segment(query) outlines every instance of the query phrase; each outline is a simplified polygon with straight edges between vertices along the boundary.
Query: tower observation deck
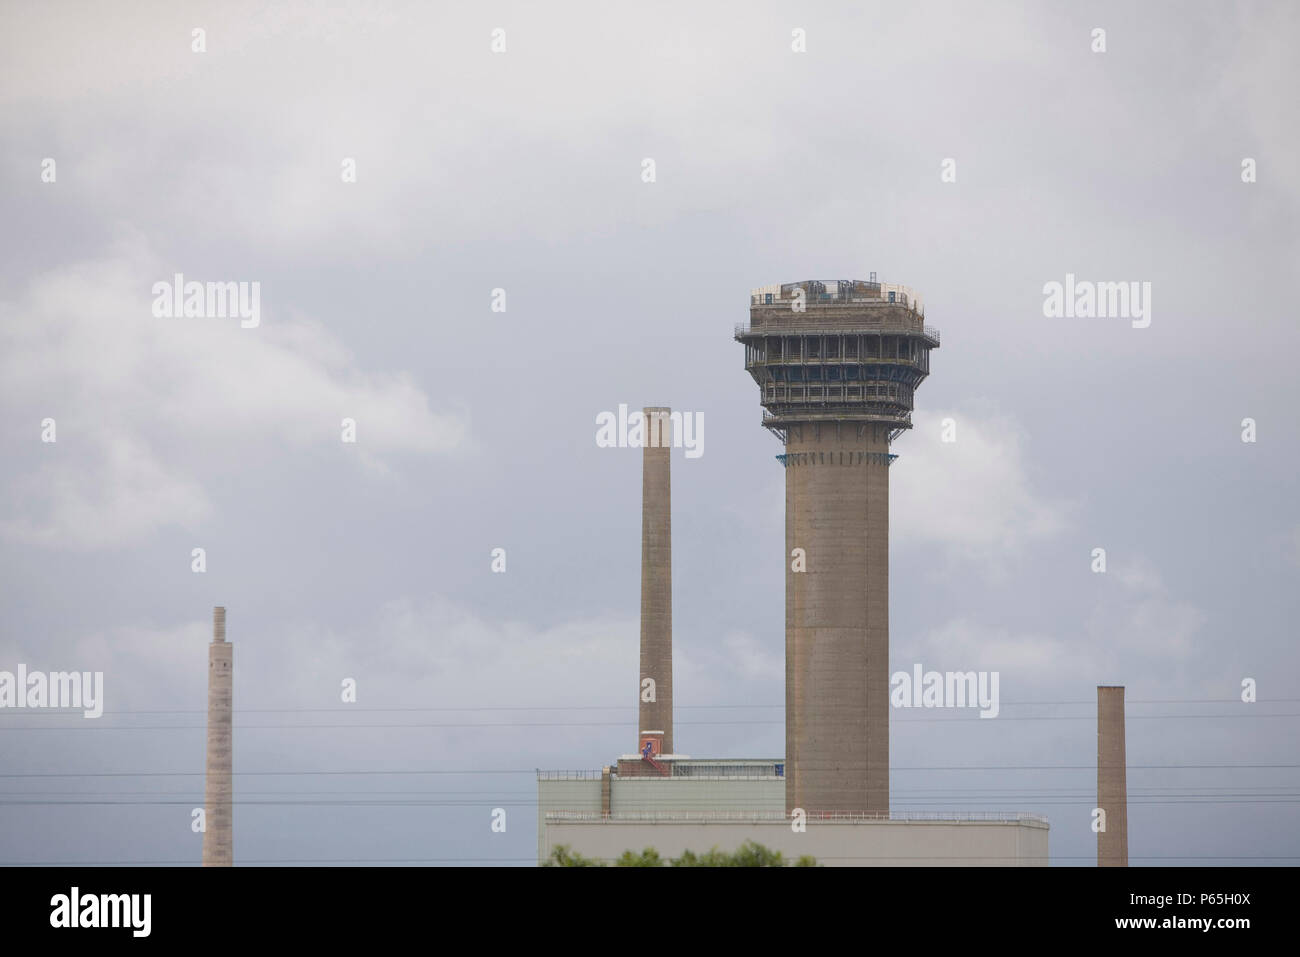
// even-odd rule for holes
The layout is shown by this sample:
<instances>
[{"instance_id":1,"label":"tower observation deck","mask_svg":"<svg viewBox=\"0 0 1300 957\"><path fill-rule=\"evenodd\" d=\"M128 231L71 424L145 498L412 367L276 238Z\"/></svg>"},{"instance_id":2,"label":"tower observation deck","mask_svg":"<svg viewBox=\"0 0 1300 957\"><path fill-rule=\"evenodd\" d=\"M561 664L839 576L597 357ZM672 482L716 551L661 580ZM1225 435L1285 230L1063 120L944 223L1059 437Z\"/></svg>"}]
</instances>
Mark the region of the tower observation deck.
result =
<instances>
[{"instance_id":1,"label":"tower observation deck","mask_svg":"<svg viewBox=\"0 0 1300 957\"><path fill-rule=\"evenodd\" d=\"M735 329L735 339L745 346L745 366L760 388L764 425L783 441L786 484L786 804L809 812L889 810L888 479L891 441L911 426L914 391L929 373L929 352L940 345L939 331L925 324L921 298L907 287L877 282L873 273L871 280L806 281L758 288L751 293L749 323Z\"/></svg>"},{"instance_id":2,"label":"tower observation deck","mask_svg":"<svg viewBox=\"0 0 1300 957\"><path fill-rule=\"evenodd\" d=\"M760 386L765 425L782 437L791 424L819 422L871 422L887 426L891 439L910 426L914 390L929 373L929 350L940 346L939 330L925 324L923 308L918 296L906 287L872 281L802 281L752 291L749 325L737 325L734 337L746 347L746 369Z\"/></svg>"}]
</instances>

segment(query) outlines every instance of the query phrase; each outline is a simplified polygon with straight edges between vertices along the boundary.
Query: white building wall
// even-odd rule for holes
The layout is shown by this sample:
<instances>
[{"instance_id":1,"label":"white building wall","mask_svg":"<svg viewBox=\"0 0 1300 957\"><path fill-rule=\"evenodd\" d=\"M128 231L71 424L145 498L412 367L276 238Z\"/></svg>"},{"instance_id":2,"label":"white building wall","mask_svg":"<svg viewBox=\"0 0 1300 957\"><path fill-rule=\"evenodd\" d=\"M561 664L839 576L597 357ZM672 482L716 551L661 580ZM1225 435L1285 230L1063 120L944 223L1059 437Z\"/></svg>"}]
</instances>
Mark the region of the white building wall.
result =
<instances>
[{"instance_id":1,"label":"white building wall","mask_svg":"<svg viewBox=\"0 0 1300 957\"><path fill-rule=\"evenodd\" d=\"M698 814L713 811L766 811L785 812L785 778L746 779L742 778L626 778L614 780L611 798L611 812L615 814L633 812L682 811Z\"/></svg>"},{"instance_id":2,"label":"white building wall","mask_svg":"<svg viewBox=\"0 0 1300 957\"><path fill-rule=\"evenodd\" d=\"M1048 866L1048 826L1040 822L948 821L843 821L809 822L804 833L794 833L789 823L777 821L644 822L611 820L582 822L551 822L544 824L542 857L548 856L553 846L565 844L578 854L611 862L625 851L653 847L665 858L676 857L688 850L701 854L715 847L732 852L749 839L781 852L791 861L809 854L822 866Z\"/></svg>"},{"instance_id":3,"label":"white building wall","mask_svg":"<svg viewBox=\"0 0 1300 957\"><path fill-rule=\"evenodd\" d=\"M568 778L545 772L538 782L538 861L546 860L554 847L564 843L583 856L614 860L627 850L639 851L652 846L664 857L679 856L688 849L702 854L715 847L731 852L750 839L781 852L792 860L808 853L827 866L1047 866L1049 825L1043 820L975 820L809 821L804 833L796 833L785 819L785 779L780 777L612 777L610 819L601 820L601 782L598 774ZM674 816L703 817L733 815L737 820L673 820ZM575 814L579 820L547 820L548 811Z\"/></svg>"},{"instance_id":4,"label":"white building wall","mask_svg":"<svg viewBox=\"0 0 1300 957\"><path fill-rule=\"evenodd\" d=\"M546 778L538 780L538 860L543 862L550 853L550 847L546 846L547 832L545 813L549 810L568 810L599 813L601 809L601 782L598 776L593 779L589 777L560 779Z\"/></svg>"}]
</instances>

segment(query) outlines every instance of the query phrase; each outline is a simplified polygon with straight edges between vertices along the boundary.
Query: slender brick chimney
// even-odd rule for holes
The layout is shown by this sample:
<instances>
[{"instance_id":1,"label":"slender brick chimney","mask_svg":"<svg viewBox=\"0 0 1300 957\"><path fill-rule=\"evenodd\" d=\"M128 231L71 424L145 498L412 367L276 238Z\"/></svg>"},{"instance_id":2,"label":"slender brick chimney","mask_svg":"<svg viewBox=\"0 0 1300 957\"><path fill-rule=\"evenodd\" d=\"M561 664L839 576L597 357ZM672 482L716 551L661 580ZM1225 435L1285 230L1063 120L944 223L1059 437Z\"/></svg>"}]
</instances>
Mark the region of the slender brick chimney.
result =
<instances>
[{"instance_id":1,"label":"slender brick chimney","mask_svg":"<svg viewBox=\"0 0 1300 957\"><path fill-rule=\"evenodd\" d=\"M202 866L231 866L233 862L232 831L232 697L233 647L225 639L225 607L218 606L213 609L213 639L209 648L209 664L206 773L205 788L205 825Z\"/></svg>"},{"instance_id":2,"label":"slender brick chimney","mask_svg":"<svg viewBox=\"0 0 1300 957\"><path fill-rule=\"evenodd\" d=\"M1098 749L1097 754L1097 807L1105 812L1105 831L1098 831L1097 866L1128 866L1126 767L1124 686L1097 686Z\"/></svg>"},{"instance_id":3,"label":"slender brick chimney","mask_svg":"<svg viewBox=\"0 0 1300 957\"><path fill-rule=\"evenodd\" d=\"M643 447L643 504L640 631L640 667L638 752L643 752L648 741L653 753L673 753L672 662L672 616L670 454L673 436L669 408L647 407L644 411L646 440Z\"/></svg>"}]
</instances>

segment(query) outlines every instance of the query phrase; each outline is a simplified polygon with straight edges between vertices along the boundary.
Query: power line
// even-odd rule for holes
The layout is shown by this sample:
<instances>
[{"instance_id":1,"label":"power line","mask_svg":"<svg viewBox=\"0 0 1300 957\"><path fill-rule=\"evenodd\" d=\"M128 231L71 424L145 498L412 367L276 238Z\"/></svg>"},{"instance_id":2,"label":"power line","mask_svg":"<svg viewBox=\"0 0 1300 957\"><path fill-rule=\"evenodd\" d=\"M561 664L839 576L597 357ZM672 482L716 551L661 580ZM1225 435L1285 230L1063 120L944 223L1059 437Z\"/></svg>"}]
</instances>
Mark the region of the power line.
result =
<instances>
[{"instance_id":1,"label":"power line","mask_svg":"<svg viewBox=\"0 0 1300 957\"><path fill-rule=\"evenodd\" d=\"M490 805L500 807L537 807L536 800L523 801L488 798L459 801L431 800L332 800L310 799L260 800L233 798L230 803L239 807L336 807L484 808ZM164 806L193 807L203 805L201 799L193 798L182 800L159 799L149 800L0 800L0 807L131 807ZM1300 795L1290 797L1252 797L1248 799L1226 799L1204 796L1175 800L1141 800L1130 797L1127 803L1129 807L1142 806L1207 805L1300 805ZM896 810L901 812L913 807L968 808L973 804L1006 803L1017 798L990 798L982 800L917 800L899 801ZM1088 805L1096 799L1094 794L1071 799L1055 798L1048 799L1038 798L1023 802L1038 807Z\"/></svg>"},{"instance_id":2,"label":"power line","mask_svg":"<svg viewBox=\"0 0 1300 957\"><path fill-rule=\"evenodd\" d=\"M470 722L444 722L389 724L292 724L234 725L234 730L351 730L440 729L444 728L465 729L560 727L625 727L627 721L559 722L535 722L521 721L484 723ZM81 725L0 727L0 732L33 731L206 731L206 725L130 725L118 727L90 722ZM1292 713L1211 714L1129 715L1126 720L1149 720L1298 718L1300 712ZM987 720L977 716L931 717L900 717L894 719L897 725L916 723L978 723L991 727ZM676 721L677 726L723 726L784 725L785 721L776 719L721 721ZM991 720L1002 722L1029 721L1096 721L1095 715L1053 716L999 717Z\"/></svg>"},{"instance_id":3,"label":"power line","mask_svg":"<svg viewBox=\"0 0 1300 957\"><path fill-rule=\"evenodd\" d=\"M312 769L233 771L234 776L360 775L454 775L537 774L542 769L534 768L517 769L400 769L318 770ZM1096 771L1096 764L1080 765L997 765L893 766L890 772L899 771L994 771L1013 770L1036 771ZM95 777L148 777L203 776L205 771L186 771L62 772L0 772L0 778ZM1273 769L1298 769L1300 764L1128 764L1127 769L1132 770ZM598 775L598 771L590 769L577 769L575 773ZM551 769L549 773L565 773L565 769ZM839 764L840 769L854 770L854 768Z\"/></svg>"},{"instance_id":4,"label":"power line","mask_svg":"<svg viewBox=\"0 0 1300 957\"><path fill-rule=\"evenodd\" d=\"M1013 799L1066 796L1089 797L1095 793L1091 789L1082 791L1077 787L1043 788L951 788L927 787L920 791L894 790L891 797L900 800L947 795L978 795L971 800L981 801L1004 798ZM463 790L431 791L361 789L338 789L251 791L241 789L241 796L365 795L395 795L413 797L453 795L467 798L479 796L486 800L504 796L535 796L535 790L515 791L467 791ZM1293 795L1274 793L1294 789L1297 785L1235 785L1231 791L1221 786L1184 786L1175 791L1162 788L1128 788L1129 795L1148 796L1232 796L1267 795L1286 797L1300 797L1300 791ZM190 791L100 791L39 789L35 791L14 791L0 792L0 797L33 797L47 795L90 797L96 795L109 796L202 797L201 789ZM684 803L704 803L714 807L717 802L711 798L682 798Z\"/></svg>"},{"instance_id":5,"label":"power line","mask_svg":"<svg viewBox=\"0 0 1300 957\"><path fill-rule=\"evenodd\" d=\"M369 712L377 713L414 712L570 711L589 710L635 711L635 705L620 704L614 705L462 706L376 707L333 706L328 708L234 708L234 713L318 713ZM1241 698L1192 698L1188 699L1128 699L1126 704L1242 704ZM744 710L767 709L784 710L785 704L717 704L685 705L675 704L677 710L739 709ZM1095 705L1095 700L1016 700L1000 702L1000 706L1038 706ZM206 709L122 709L106 710L103 714L206 714ZM1258 703L1300 703L1300 698L1262 698ZM81 709L60 709L46 708L41 710L47 713L65 711L69 714L81 715ZM15 714L25 709L5 708L0 711L0 716L7 712Z\"/></svg>"}]
</instances>

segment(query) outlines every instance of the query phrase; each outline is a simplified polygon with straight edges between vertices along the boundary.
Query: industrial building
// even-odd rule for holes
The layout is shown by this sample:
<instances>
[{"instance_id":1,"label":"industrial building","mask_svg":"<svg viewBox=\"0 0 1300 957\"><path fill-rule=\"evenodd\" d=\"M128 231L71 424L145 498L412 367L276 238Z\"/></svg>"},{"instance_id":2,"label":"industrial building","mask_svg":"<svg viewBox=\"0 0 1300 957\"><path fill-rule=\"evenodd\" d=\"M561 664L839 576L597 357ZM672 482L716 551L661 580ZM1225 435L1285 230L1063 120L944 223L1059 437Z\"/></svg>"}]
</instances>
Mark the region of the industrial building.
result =
<instances>
[{"instance_id":1,"label":"industrial building","mask_svg":"<svg viewBox=\"0 0 1300 957\"><path fill-rule=\"evenodd\" d=\"M735 848L752 839L793 859L810 854L826 865L1047 865L1048 821L1029 814L891 815L889 793L888 477L891 441L910 427L914 392L929 372L929 351L940 346L939 332L926 324L919 296L905 286L877 282L874 272L868 281L809 281L762 287L751 292L749 322L735 328L735 339L745 346L745 368L759 386L764 425L782 441L786 488L786 757L780 760L700 760L676 753L672 729L671 548L669 441L646 442L643 453L642 576L638 750L597 772L538 772L538 862L559 845L604 861L651 846L665 857ZM646 424L667 422L667 410L656 406L645 410Z\"/></svg>"},{"instance_id":2,"label":"industrial building","mask_svg":"<svg viewBox=\"0 0 1300 957\"><path fill-rule=\"evenodd\" d=\"M625 755L617 766L595 771L541 771L538 776L538 861L547 860L555 847L566 845L584 856L611 862L625 851L654 847L663 857L676 857L689 850L700 854L715 847L731 851L750 839L781 853L791 861L808 854L824 866L1045 866L1048 862L1048 823L1045 818L1018 813L928 814L882 815L874 811L808 814L804 828L797 831L785 810L786 790L783 761L728 759L697 760L681 757L662 763L670 771L650 777L635 771L641 756ZM619 767L634 773L619 774Z\"/></svg>"}]
</instances>

